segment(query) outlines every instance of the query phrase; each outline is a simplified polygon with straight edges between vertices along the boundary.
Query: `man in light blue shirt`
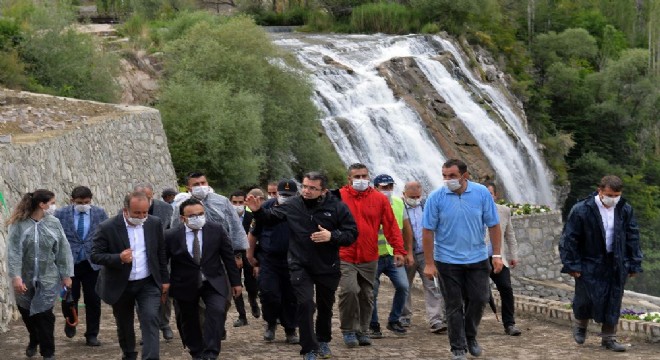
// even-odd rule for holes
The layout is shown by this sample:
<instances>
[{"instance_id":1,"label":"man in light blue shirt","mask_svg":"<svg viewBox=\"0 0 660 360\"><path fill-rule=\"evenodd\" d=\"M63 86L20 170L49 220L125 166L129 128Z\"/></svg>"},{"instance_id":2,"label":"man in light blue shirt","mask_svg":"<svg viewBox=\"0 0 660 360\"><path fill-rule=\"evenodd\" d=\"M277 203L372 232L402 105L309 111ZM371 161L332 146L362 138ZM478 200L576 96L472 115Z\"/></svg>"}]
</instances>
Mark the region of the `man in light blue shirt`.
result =
<instances>
[{"instance_id":1,"label":"man in light blue shirt","mask_svg":"<svg viewBox=\"0 0 660 360\"><path fill-rule=\"evenodd\" d=\"M503 265L500 252L501 234L496 206L487 188L482 185L468 181L469 174L465 163L459 160L453 159L443 164L442 171L445 186L434 191L428 198L425 205L423 220L423 244L425 259L424 273L429 279L438 276L442 294L446 304L446 317L453 360L466 359L466 349L473 356L480 356L482 351L476 339L478 327L482 317L484 307L489 298L488 286L490 270L488 259L488 250L484 240L484 225L488 227L493 249L493 271L499 274Z\"/></svg>"}]
</instances>

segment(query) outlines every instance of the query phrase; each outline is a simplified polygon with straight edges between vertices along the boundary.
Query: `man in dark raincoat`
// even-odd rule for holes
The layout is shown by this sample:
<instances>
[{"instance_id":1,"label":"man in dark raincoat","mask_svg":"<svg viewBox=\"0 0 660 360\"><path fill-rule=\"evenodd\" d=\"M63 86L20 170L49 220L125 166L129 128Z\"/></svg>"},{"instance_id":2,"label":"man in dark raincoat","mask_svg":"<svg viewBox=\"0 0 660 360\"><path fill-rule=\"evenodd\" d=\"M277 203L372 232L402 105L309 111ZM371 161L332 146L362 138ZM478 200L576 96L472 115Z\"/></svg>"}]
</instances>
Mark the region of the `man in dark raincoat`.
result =
<instances>
[{"instance_id":1,"label":"man in dark raincoat","mask_svg":"<svg viewBox=\"0 0 660 360\"><path fill-rule=\"evenodd\" d=\"M616 332L626 279L642 271L642 253L640 248L639 231L632 207L625 199L621 199L623 184L620 178L609 175L602 178L597 192L574 205L565 224L559 246L560 254L563 265L562 272L570 275L575 278L575 294L573 300L573 310L575 319L574 338L578 344L584 344L589 318L602 324L602 346L611 351L626 351L625 347L616 341Z\"/></svg>"}]
</instances>

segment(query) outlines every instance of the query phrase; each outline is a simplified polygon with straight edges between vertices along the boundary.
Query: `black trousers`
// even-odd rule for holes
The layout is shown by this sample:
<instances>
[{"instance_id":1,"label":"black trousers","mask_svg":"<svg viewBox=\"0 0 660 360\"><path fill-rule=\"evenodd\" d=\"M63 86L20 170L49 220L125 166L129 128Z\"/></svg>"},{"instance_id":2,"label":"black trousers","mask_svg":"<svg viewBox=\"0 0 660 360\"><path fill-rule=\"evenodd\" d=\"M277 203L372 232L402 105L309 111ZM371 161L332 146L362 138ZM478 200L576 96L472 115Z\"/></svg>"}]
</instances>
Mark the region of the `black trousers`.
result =
<instances>
[{"instance_id":1,"label":"black trousers","mask_svg":"<svg viewBox=\"0 0 660 360\"><path fill-rule=\"evenodd\" d=\"M240 270L243 274L244 282L244 286L248 294L248 299L252 307L257 304L258 289L257 280L253 274L253 268L247 259L245 251L241 251L243 266ZM246 313L244 299L241 293L241 296L234 298L234 302L240 318L246 318Z\"/></svg>"},{"instance_id":2,"label":"black trousers","mask_svg":"<svg viewBox=\"0 0 660 360\"><path fill-rule=\"evenodd\" d=\"M117 327L118 342L122 350L124 359L133 360L137 358L135 333L134 328L134 322L136 303L138 304L137 308L143 343L142 350L142 360L152 360L159 359L159 313L161 290L153 278L150 276L147 278L135 281L129 281L119 299L115 304L112 304L113 313Z\"/></svg>"},{"instance_id":3,"label":"black trousers","mask_svg":"<svg viewBox=\"0 0 660 360\"><path fill-rule=\"evenodd\" d=\"M30 316L30 311L19 306L18 308L24 323L29 333L29 343L30 347L35 347L39 345L41 357L46 357L53 356L55 352L54 330L55 318L53 311L53 307L47 310Z\"/></svg>"},{"instance_id":4,"label":"black trousers","mask_svg":"<svg viewBox=\"0 0 660 360\"><path fill-rule=\"evenodd\" d=\"M185 301L177 298L175 302L180 316L182 333L185 337L184 342L188 348L192 357L203 357L206 359L216 359L220 353L221 345L221 338L225 328L226 309L227 299L213 288L209 283L205 281L193 300ZM205 303L203 326L200 322L200 308L199 304L200 299Z\"/></svg>"},{"instance_id":5,"label":"black trousers","mask_svg":"<svg viewBox=\"0 0 660 360\"><path fill-rule=\"evenodd\" d=\"M301 355L318 350L319 342L331 342L332 310L335 299L335 293L339 283L340 273L332 274L311 274L304 269L295 269L290 271L290 277L293 290L297 300L297 313L299 324L299 329L301 349ZM318 313L314 329L314 319L313 319L316 308L318 308ZM316 305L314 301L314 294L316 291Z\"/></svg>"},{"instance_id":6,"label":"black trousers","mask_svg":"<svg viewBox=\"0 0 660 360\"><path fill-rule=\"evenodd\" d=\"M72 279L72 288L74 300L77 310L82 288L84 297L86 325L85 337L94 337L98 336L100 324L101 308L101 299L97 294L95 289L99 271L95 271L87 260L74 265L74 276Z\"/></svg>"},{"instance_id":7,"label":"black trousers","mask_svg":"<svg viewBox=\"0 0 660 360\"><path fill-rule=\"evenodd\" d=\"M505 329L509 326L515 325L514 312L515 307L513 291L511 283L510 269L504 265L501 272L496 274L492 269L492 258L489 258L491 266L490 278L494 282L499 293L500 294L502 311L502 322Z\"/></svg>"},{"instance_id":8,"label":"black trousers","mask_svg":"<svg viewBox=\"0 0 660 360\"><path fill-rule=\"evenodd\" d=\"M259 254L259 260L260 266L259 275L257 280L262 308L263 318L267 323L271 327L276 325L278 318L287 333L293 332L297 326L296 315L296 310L297 304L291 283L286 254L280 256L268 254Z\"/></svg>"},{"instance_id":9,"label":"black trousers","mask_svg":"<svg viewBox=\"0 0 660 360\"><path fill-rule=\"evenodd\" d=\"M467 350L467 339L475 339L485 306L489 299L490 293L488 287L490 269L488 259L477 263L469 264L449 264L436 261L436 266L438 270L441 290L445 303L448 328L448 334L451 350Z\"/></svg>"}]
</instances>

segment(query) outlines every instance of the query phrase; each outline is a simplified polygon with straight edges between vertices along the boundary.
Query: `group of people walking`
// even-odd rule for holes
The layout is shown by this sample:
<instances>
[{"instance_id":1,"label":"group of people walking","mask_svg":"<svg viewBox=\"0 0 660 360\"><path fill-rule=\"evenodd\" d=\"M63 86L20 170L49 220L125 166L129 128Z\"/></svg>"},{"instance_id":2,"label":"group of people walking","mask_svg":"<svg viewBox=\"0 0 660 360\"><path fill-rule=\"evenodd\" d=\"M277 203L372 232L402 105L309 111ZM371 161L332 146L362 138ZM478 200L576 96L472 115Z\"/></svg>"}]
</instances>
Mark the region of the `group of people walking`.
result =
<instances>
[{"instance_id":1,"label":"group of people walking","mask_svg":"<svg viewBox=\"0 0 660 360\"><path fill-rule=\"evenodd\" d=\"M112 307L123 359L138 359L134 317L137 312L141 333L143 359L159 359L160 331L167 341L173 338L169 315L173 307L180 337L193 359L216 359L220 354L229 304L233 298L239 316L232 326L241 327L248 323L242 291L245 284L252 317L265 319L264 342L274 341L279 324L284 330L285 342L300 345L300 354L307 360L331 358L333 303L338 299L340 330L345 347L368 346L383 335L377 308L380 275L387 275L396 289L385 327L395 335L404 336L412 320L410 285L417 273L422 279L428 327L432 334L448 333L452 360L483 354L477 338L479 324L490 293L489 277L496 285L502 300L502 319L505 334L517 336L522 332L516 325L509 268L518 266L517 245L508 208L496 204L497 186L470 182L466 164L459 160L448 160L441 169L445 185L424 198L423 185L416 181L406 182L402 196L394 195L394 179L386 173L372 178L365 164L353 163L347 170L347 184L338 190L328 190L328 178L320 172L305 173L301 185L291 180L269 183L266 196L260 189L233 192L229 198L213 192L204 173L190 173L186 179L186 192L162 191L162 200L155 198L151 184L138 184L124 199L122 210L111 218L99 207L92 204L92 191L83 185L72 190L70 206L56 209L54 192L40 189L24 195L9 219L9 271L19 310L30 335L25 354L30 358L39 351L43 359L55 358L53 305L62 286L72 291L76 308L83 293L86 313L85 337L87 346L99 346L101 299ZM594 248L585 249L583 238L600 234L580 234L589 211L572 212L560 247L566 271L576 278L576 342L584 342L588 318L603 322L603 347L621 352L612 327L613 315L625 278L618 275L616 284L602 288L611 279L602 277L601 259L611 274L622 272L617 266L626 265L626 275L640 272L641 254L631 209L611 203L608 191L622 192L618 185L605 181L601 203L615 216L605 227L608 247L603 256ZM614 299L600 307L591 284L601 286L597 296L608 295ZM76 327L66 322L63 330L68 338L76 336Z\"/></svg>"}]
</instances>

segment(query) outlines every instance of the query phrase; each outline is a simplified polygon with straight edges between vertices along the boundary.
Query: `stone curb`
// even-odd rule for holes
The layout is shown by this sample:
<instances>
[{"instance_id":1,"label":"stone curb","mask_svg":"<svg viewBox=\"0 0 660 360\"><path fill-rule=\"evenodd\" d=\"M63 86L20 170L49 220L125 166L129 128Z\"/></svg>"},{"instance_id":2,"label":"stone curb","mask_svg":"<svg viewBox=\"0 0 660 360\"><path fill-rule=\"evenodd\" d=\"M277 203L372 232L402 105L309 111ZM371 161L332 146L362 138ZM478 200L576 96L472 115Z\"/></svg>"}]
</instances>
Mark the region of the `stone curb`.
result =
<instances>
[{"instance_id":1,"label":"stone curb","mask_svg":"<svg viewBox=\"0 0 660 360\"><path fill-rule=\"evenodd\" d=\"M571 326L573 321L573 310L566 307L567 303L558 301L538 298L522 295L514 294L516 311L531 314L561 325ZM619 333L623 332L628 335L643 338L653 343L660 342L660 323L656 323L638 320L630 320L621 318L618 325ZM501 302L498 291L494 291L493 296L497 305L501 307Z\"/></svg>"}]
</instances>

